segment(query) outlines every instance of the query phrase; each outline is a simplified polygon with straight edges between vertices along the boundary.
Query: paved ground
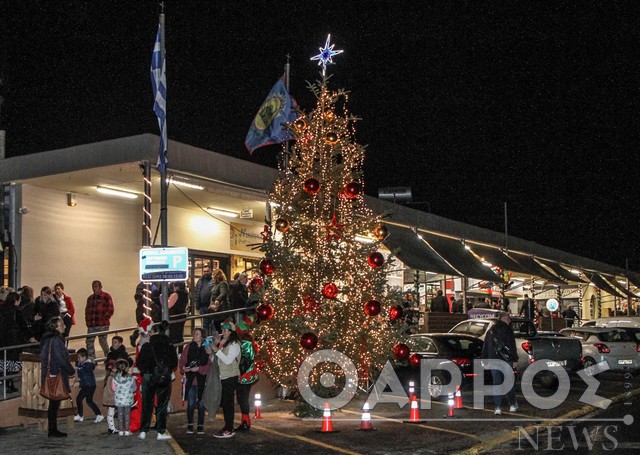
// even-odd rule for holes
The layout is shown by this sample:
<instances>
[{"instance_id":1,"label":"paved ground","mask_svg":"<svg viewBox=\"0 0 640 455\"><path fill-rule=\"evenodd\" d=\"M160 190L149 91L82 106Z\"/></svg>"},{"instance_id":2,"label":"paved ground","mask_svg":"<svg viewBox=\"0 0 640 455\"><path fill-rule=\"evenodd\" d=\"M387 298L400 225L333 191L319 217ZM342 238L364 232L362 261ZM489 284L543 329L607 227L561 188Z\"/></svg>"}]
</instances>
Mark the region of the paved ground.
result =
<instances>
[{"instance_id":1,"label":"paved ground","mask_svg":"<svg viewBox=\"0 0 640 455\"><path fill-rule=\"evenodd\" d=\"M403 454L486 453L493 451L500 453L539 453L531 447L514 445L518 437L517 428L555 425L564 427L564 440L571 447L571 438L567 430L572 422L584 418L593 419L580 425L596 428L599 414L579 400L586 387L579 381L572 381L570 395L560 407L548 410L536 409L519 396L520 406L518 412L495 417L488 398L484 410L470 408L472 392L464 391L464 403L468 408L457 411L454 419L444 418L447 409L445 402L435 402L431 410L420 410L421 423L415 424L404 423L409 417L409 406L400 410L396 404L378 404L371 412L375 431L369 432L358 431L361 419L361 409L365 396L356 397L346 408L331 415L335 433L321 433L322 419L298 419L291 414L293 402L276 399L265 401L262 411L263 419L255 422L251 431L223 440L213 438L212 433L223 425L221 415L217 415L215 421L205 421L206 435L186 435L186 415L182 412L169 415L168 428L174 439L170 442L155 441L155 432L150 432L146 441L139 441L136 436L123 437L106 434L106 423L96 424L88 420L75 426L67 439L49 439L34 426L0 430L0 446L6 454L76 454L89 452L93 455L147 454L241 454L266 453L314 455L332 453ZM602 382L597 393L608 398L616 398L619 403L629 402L629 407L638 408L640 385L638 377L628 381L614 376ZM607 453L628 453L623 449L639 448L638 420L631 423L618 422L620 445L616 450ZM634 397L624 398L624 390L632 390ZM575 453L582 453L585 448L582 444L579 451L568 450ZM64 432L65 420L60 419L60 426ZM546 448L546 439L540 446ZM543 430L541 438L546 438Z\"/></svg>"}]
</instances>

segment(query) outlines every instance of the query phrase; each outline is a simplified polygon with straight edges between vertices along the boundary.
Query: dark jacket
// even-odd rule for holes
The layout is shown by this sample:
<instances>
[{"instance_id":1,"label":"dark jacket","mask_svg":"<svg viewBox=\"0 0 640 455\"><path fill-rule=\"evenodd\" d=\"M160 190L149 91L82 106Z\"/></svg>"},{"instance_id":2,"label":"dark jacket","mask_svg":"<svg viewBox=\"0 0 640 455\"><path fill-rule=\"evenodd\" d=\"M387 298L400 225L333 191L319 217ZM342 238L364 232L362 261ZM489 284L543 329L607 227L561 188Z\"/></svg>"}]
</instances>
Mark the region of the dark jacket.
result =
<instances>
[{"instance_id":1,"label":"dark jacket","mask_svg":"<svg viewBox=\"0 0 640 455\"><path fill-rule=\"evenodd\" d=\"M41 358L41 384L43 384L48 370L53 375L62 374L64 385L68 392L72 392L69 383L69 378L75 374L75 370L69 359L69 355L63 338L58 335L46 332L43 336L40 344L41 350L40 354ZM50 363L49 361L49 353L51 353Z\"/></svg>"},{"instance_id":2,"label":"dark jacket","mask_svg":"<svg viewBox=\"0 0 640 455\"><path fill-rule=\"evenodd\" d=\"M503 352L506 352L510 362L517 362L518 358L514 334L512 330L508 324L501 320L497 320L495 324L486 333L482 351L482 358L506 360L498 353L498 348L503 348Z\"/></svg>"},{"instance_id":3,"label":"dark jacket","mask_svg":"<svg viewBox=\"0 0 640 455\"><path fill-rule=\"evenodd\" d=\"M216 300L220 301L220 306L219 311L229 310L229 302L228 298L229 292L229 283L224 280L214 285L211 292L210 303L212 303Z\"/></svg>"},{"instance_id":4,"label":"dark jacket","mask_svg":"<svg viewBox=\"0 0 640 455\"><path fill-rule=\"evenodd\" d=\"M123 343L119 348L114 350L111 346L109 353L108 353L106 358L106 362L107 366L111 362L115 363L118 359L124 359L128 361L129 367L133 366L134 362L126 350L126 349Z\"/></svg>"},{"instance_id":5,"label":"dark jacket","mask_svg":"<svg viewBox=\"0 0 640 455\"><path fill-rule=\"evenodd\" d=\"M246 288L242 283L238 281L233 281L229 286L229 295L230 309L235 309L244 308L247 306L248 296L248 292Z\"/></svg>"},{"instance_id":6,"label":"dark jacket","mask_svg":"<svg viewBox=\"0 0 640 455\"><path fill-rule=\"evenodd\" d=\"M34 330L33 312L34 302L29 302L31 303L21 304L16 310L16 322L19 332L18 331L19 344L27 344L31 338L36 338L35 328Z\"/></svg>"},{"instance_id":7,"label":"dark jacket","mask_svg":"<svg viewBox=\"0 0 640 455\"><path fill-rule=\"evenodd\" d=\"M194 307L201 309L205 309L209 306L210 302L210 298L211 290L214 284L213 279L205 280L201 277L196 284L195 290L193 296ZM205 300L200 301L200 297L203 290L203 286L209 290L204 292L210 297Z\"/></svg>"},{"instance_id":8,"label":"dark jacket","mask_svg":"<svg viewBox=\"0 0 640 455\"><path fill-rule=\"evenodd\" d=\"M40 321L36 321L35 328L36 339L40 340L44 333L44 328L49 320L54 317L60 316L59 306L56 300L52 298L46 303L43 302L39 296L35 301L35 305L34 308L35 314L39 314L43 317Z\"/></svg>"},{"instance_id":9,"label":"dark jacket","mask_svg":"<svg viewBox=\"0 0 640 455\"><path fill-rule=\"evenodd\" d=\"M79 361L77 364L77 373L80 384L80 388L96 387L96 380L94 372L96 364L89 358L87 360L81 363Z\"/></svg>"},{"instance_id":10,"label":"dark jacket","mask_svg":"<svg viewBox=\"0 0 640 455\"><path fill-rule=\"evenodd\" d=\"M8 304L3 302L0 306L0 347L5 347L19 344L18 335L18 326L16 322L16 306L12 304ZM7 350L7 360L18 360L18 349ZM0 350L0 362L3 358L3 352Z\"/></svg>"},{"instance_id":11,"label":"dark jacket","mask_svg":"<svg viewBox=\"0 0 640 455\"><path fill-rule=\"evenodd\" d=\"M523 301L523 305L520 312L525 317L531 320L533 320L535 316L535 304L533 300L528 298Z\"/></svg>"},{"instance_id":12,"label":"dark jacket","mask_svg":"<svg viewBox=\"0 0 640 455\"><path fill-rule=\"evenodd\" d=\"M161 334L155 334L150 337L150 341L142 345L136 361L136 366L142 374L148 373L152 373L156 365L155 357L160 362L164 363L170 370L176 370L178 363L178 359L175 347L171 343L167 335Z\"/></svg>"},{"instance_id":13,"label":"dark jacket","mask_svg":"<svg viewBox=\"0 0 640 455\"><path fill-rule=\"evenodd\" d=\"M449 308L448 303L446 299L443 295L438 295L432 299L431 307L431 311L434 312L449 312Z\"/></svg>"}]
</instances>

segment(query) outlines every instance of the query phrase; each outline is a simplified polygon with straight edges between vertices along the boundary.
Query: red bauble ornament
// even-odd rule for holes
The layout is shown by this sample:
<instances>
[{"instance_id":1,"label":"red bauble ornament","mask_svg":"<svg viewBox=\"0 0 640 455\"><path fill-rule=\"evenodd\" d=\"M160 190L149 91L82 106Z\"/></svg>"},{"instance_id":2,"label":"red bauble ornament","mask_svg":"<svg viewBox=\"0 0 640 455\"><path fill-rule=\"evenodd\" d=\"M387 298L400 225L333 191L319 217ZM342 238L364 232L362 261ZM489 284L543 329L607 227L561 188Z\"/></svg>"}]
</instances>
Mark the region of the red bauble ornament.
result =
<instances>
[{"instance_id":1,"label":"red bauble ornament","mask_svg":"<svg viewBox=\"0 0 640 455\"><path fill-rule=\"evenodd\" d=\"M274 311L273 307L269 304L267 303L263 303L256 308L256 312L257 316L260 321L266 321L271 319L274 315Z\"/></svg>"},{"instance_id":2,"label":"red bauble ornament","mask_svg":"<svg viewBox=\"0 0 640 455\"><path fill-rule=\"evenodd\" d=\"M393 321L395 321L402 317L403 313L403 308L399 305L395 305L390 308L389 313L389 318Z\"/></svg>"},{"instance_id":3,"label":"red bauble ornament","mask_svg":"<svg viewBox=\"0 0 640 455\"><path fill-rule=\"evenodd\" d=\"M313 178L308 178L304 183L303 188L306 192L312 195L314 195L318 193L320 189L320 183L317 179Z\"/></svg>"},{"instance_id":4,"label":"red bauble ornament","mask_svg":"<svg viewBox=\"0 0 640 455\"><path fill-rule=\"evenodd\" d=\"M304 308L306 312L311 312L315 311L318 307L318 303L316 299L311 295L306 295L304 298Z\"/></svg>"},{"instance_id":5,"label":"red bauble ornament","mask_svg":"<svg viewBox=\"0 0 640 455\"><path fill-rule=\"evenodd\" d=\"M266 275L270 275L273 274L275 270L275 266L272 260L268 258L264 258L260 261L259 266L259 268L262 273Z\"/></svg>"},{"instance_id":6,"label":"red bauble ornament","mask_svg":"<svg viewBox=\"0 0 640 455\"><path fill-rule=\"evenodd\" d=\"M368 263L372 268L377 269L381 267L384 263L384 257L381 253L377 252L372 252L368 257Z\"/></svg>"},{"instance_id":7,"label":"red bauble ornament","mask_svg":"<svg viewBox=\"0 0 640 455\"><path fill-rule=\"evenodd\" d=\"M311 350L315 349L318 343L318 339L317 335L311 332L310 332L303 334L300 339L300 343L303 348L307 350Z\"/></svg>"},{"instance_id":8,"label":"red bauble ornament","mask_svg":"<svg viewBox=\"0 0 640 455\"><path fill-rule=\"evenodd\" d=\"M264 282L262 278L258 276L255 277L250 280L248 288L249 287L250 292L257 292L264 286Z\"/></svg>"},{"instance_id":9,"label":"red bauble ornament","mask_svg":"<svg viewBox=\"0 0 640 455\"><path fill-rule=\"evenodd\" d=\"M381 303L375 300L370 300L364 303L364 311L367 315L372 317L377 315L379 314L381 310Z\"/></svg>"},{"instance_id":10,"label":"red bauble ornament","mask_svg":"<svg viewBox=\"0 0 640 455\"><path fill-rule=\"evenodd\" d=\"M362 187L360 183L358 182L353 181L348 183L347 183L344 188L344 193L347 198L352 199L356 198L361 192Z\"/></svg>"},{"instance_id":11,"label":"red bauble ornament","mask_svg":"<svg viewBox=\"0 0 640 455\"><path fill-rule=\"evenodd\" d=\"M420 363L421 359L419 355L417 354L412 354L409 358L409 363L411 367L415 369L420 367Z\"/></svg>"},{"instance_id":12,"label":"red bauble ornament","mask_svg":"<svg viewBox=\"0 0 640 455\"><path fill-rule=\"evenodd\" d=\"M322 291L322 295L327 298L331 299L335 299L337 297L338 293L338 287L333 283L326 283L323 287Z\"/></svg>"},{"instance_id":13,"label":"red bauble ornament","mask_svg":"<svg viewBox=\"0 0 640 455\"><path fill-rule=\"evenodd\" d=\"M410 353L410 349L407 345L403 343L398 343L393 349L393 354L395 359L398 360L405 360L409 357Z\"/></svg>"}]
</instances>

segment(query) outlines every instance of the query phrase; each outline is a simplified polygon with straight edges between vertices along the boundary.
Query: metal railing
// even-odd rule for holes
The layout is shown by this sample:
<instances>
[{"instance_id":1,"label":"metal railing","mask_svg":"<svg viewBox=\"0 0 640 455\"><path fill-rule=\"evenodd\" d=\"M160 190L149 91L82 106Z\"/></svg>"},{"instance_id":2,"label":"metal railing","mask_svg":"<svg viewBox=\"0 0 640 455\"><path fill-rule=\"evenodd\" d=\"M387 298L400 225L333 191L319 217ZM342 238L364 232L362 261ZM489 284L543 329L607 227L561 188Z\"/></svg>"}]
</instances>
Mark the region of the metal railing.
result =
<instances>
[{"instance_id":1,"label":"metal railing","mask_svg":"<svg viewBox=\"0 0 640 455\"><path fill-rule=\"evenodd\" d=\"M246 312L249 308L241 308L200 315L186 316L182 318L169 320L169 325L185 322L224 317L230 316L240 312ZM116 335L127 332L133 332L137 330L139 326L131 326L129 327L111 329L107 331L95 332L70 336L66 338L67 347L70 341L85 339L91 337L95 337L107 335ZM26 348L30 349L39 348L40 342L32 343L3 347L0 347L0 352L2 353L3 365L7 366L7 352L9 351ZM7 395L7 380L22 378L20 373L8 375L3 370L0 380L3 384L2 399L6 401ZM94 360L98 363L106 360L106 357L98 357ZM180 346L188 343L186 340L181 343L174 344L174 346ZM152 325L157 325L161 323L155 323Z\"/></svg>"}]
</instances>

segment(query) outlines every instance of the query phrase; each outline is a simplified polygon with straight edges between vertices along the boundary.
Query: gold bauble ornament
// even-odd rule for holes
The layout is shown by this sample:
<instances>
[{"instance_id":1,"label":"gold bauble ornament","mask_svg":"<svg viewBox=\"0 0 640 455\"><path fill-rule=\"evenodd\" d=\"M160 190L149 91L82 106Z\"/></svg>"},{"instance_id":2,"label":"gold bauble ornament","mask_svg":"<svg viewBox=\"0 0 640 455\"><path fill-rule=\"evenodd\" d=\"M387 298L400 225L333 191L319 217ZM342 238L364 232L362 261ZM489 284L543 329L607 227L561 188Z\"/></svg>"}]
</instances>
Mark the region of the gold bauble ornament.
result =
<instances>
[{"instance_id":1,"label":"gold bauble ornament","mask_svg":"<svg viewBox=\"0 0 640 455\"><path fill-rule=\"evenodd\" d=\"M330 145L335 145L338 141L338 137L337 133L333 132L327 132L325 136L325 142Z\"/></svg>"},{"instance_id":2,"label":"gold bauble ornament","mask_svg":"<svg viewBox=\"0 0 640 455\"><path fill-rule=\"evenodd\" d=\"M374 228L373 233L377 240L383 240L387 237L389 233L387 227L381 224L379 224Z\"/></svg>"},{"instance_id":3,"label":"gold bauble ornament","mask_svg":"<svg viewBox=\"0 0 640 455\"><path fill-rule=\"evenodd\" d=\"M279 218L276 222L275 226L278 231L282 233L284 233L288 231L290 227L290 224L288 220L283 218Z\"/></svg>"},{"instance_id":4,"label":"gold bauble ornament","mask_svg":"<svg viewBox=\"0 0 640 455\"><path fill-rule=\"evenodd\" d=\"M305 130L307 126L306 120L305 119L301 117L293 122L293 126L294 128L297 132L301 132Z\"/></svg>"}]
</instances>

